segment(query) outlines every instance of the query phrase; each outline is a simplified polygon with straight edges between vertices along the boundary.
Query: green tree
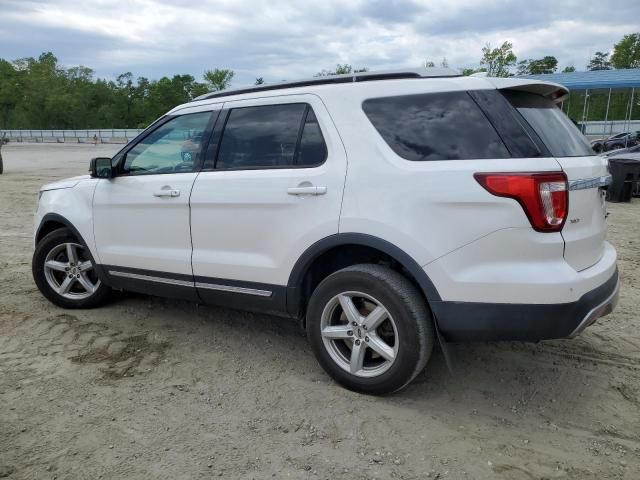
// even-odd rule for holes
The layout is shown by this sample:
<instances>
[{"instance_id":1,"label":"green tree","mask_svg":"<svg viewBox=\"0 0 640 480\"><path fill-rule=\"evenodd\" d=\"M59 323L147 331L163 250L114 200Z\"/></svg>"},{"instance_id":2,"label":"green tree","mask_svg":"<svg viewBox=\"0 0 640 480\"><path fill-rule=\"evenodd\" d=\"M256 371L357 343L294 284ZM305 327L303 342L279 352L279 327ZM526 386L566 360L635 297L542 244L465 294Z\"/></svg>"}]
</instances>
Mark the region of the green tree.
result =
<instances>
[{"instance_id":1,"label":"green tree","mask_svg":"<svg viewBox=\"0 0 640 480\"><path fill-rule=\"evenodd\" d=\"M606 70L611 70L611 64L608 58L610 53L605 53L597 51L594 55L590 60L587 66L587 70L591 71Z\"/></svg>"},{"instance_id":2,"label":"green tree","mask_svg":"<svg viewBox=\"0 0 640 480\"><path fill-rule=\"evenodd\" d=\"M21 103L21 92L23 89L23 75L15 69L10 62L0 59L0 129L7 129L11 124L11 118L15 111L18 104Z\"/></svg>"},{"instance_id":3,"label":"green tree","mask_svg":"<svg viewBox=\"0 0 640 480\"><path fill-rule=\"evenodd\" d=\"M614 45L613 53L611 56L611 64L615 69L640 68L640 32L625 35L619 42Z\"/></svg>"},{"instance_id":4,"label":"green tree","mask_svg":"<svg viewBox=\"0 0 640 480\"><path fill-rule=\"evenodd\" d=\"M141 77L136 79L130 71L116 76L114 81L93 78L94 70L85 66L62 67L53 53L45 52L36 58L30 57L9 61L0 59L0 129L74 129L97 128L139 128L144 127L171 108L178 104L187 102L209 91L210 85L196 81L192 75L185 74L162 78L156 81ZM226 74L227 85L230 77Z\"/></svg>"},{"instance_id":5,"label":"green tree","mask_svg":"<svg viewBox=\"0 0 640 480\"><path fill-rule=\"evenodd\" d=\"M531 61L531 59L527 59L525 60L519 61L516 66L516 75L518 76L529 75L530 73L529 65Z\"/></svg>"},{"instance_id":6,"label":"green tree","mask_svg":"<svg viewBox=\"0 0 640 480\"><path fill-rule=\"evenodd\" d=\"M558 63L558 61L555 56L546 56L541 59L532 60L529 65L529 69L532 74L548 74L556 72Z\"/></svg>"},{"instance_id":7,"label":"green tree","mask_svg":"<svg viewBox=\"0 0 640 480\"><path fill-rule=\"evenodd\" d=\"M235 73L233 70L227 69L219 69L217 68L213 70L209 70L205 71L204 75L204 79L210 90L214 92L223 90L227 89L230 85Z\"/></svg>"},{"instance_id":8,"label":"green tree","mask_svg":"<svg viewBox=\"0 0 640 480\"><path fill-rule=\"evenodd\" d=\"M487 43L482 49L483 56L480 63L481 65L485 66L489 76L500 77L504 77L513 76L509 69L516 64L517 58L512 49L513 45L509 42L505 41L499 48L492 48L490 44Z\"/></svg>"},{"instance_id":9,"label":"green tree","mask_svg":"<svg viewBox=\"0 0 640 480\"><path fill-rule=\"evenodd\" d=\"M334 71L324 69L313 76L316 77L331 76L336 75L365 72L369 70L365 67L359 69L355 69L349 64L337 64Z\"/></svg>"},{"instance_id":10,"label":"green tree","mask_svg":"<svg viewBox=\"0 0 640 480\"><path fill-rule=\"evenodd\" d=\"M124 106L122 117L122 122L127 128L131 128L133 126L131 115L133 104L136 98L137 89L134 84L132 72L127 72L117 76L116 80L116 84L118 88L118 98Z\"/></svg>"},{"instance_id":11,"label":"green tree","mask_svg":"<svg viewBox=\"0 0 640 480\"><path fill-rule=\"evenodd\" d=\"M571 65L570 66L566 66L562 71L562 73L571 73L576 71L575 67Z\"/></svg>"},{"instance_id":12,"label":"green tree","mask_svg":"<svg viewBox=\"0 0 640 480\"><path fill-rule=\"evenodd\" d=\"M530 75L554 73L557 69L558 60L553 56L546 56L540 59L528 59L518 62L517 67L517 75Z\"/></svg>"},{"instance_id":13,"label":"green tree","mask_svg":"<svg viewBox=\"0 0 640 480\"><path fill-rule=\"evenodd\" d=\"M487 71L486 68L468 68L468 67L462 69L462 75L464 76L468 76L472 75L476 73L482 73Z\"/></svg>"}]
</instances>

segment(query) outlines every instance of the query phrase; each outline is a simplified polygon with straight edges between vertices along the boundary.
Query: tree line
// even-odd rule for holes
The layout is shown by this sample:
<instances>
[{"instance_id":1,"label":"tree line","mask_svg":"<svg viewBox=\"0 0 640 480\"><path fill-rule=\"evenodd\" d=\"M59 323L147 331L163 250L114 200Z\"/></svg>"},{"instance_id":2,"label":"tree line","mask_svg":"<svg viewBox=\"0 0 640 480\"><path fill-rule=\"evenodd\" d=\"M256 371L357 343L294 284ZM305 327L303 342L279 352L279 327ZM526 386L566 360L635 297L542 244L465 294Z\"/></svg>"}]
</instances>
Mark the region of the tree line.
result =
<instances>
[{"instance_id":1,"label":"tree line","mask_svg":"<svg viewBox=\"0 0 640 480\"><path fill-rule=\"evenodd\" d=\"M519 61L513 50L513 44L505 40L499 47L494 48L488 43L482 49L482 57L478 68L463 68L463 74L468 75L479 72L486 72L491 76L502 77L556 73L558 69L558 59L551 54L538 59L524 59ZM617 69L640 68L640 32L624 35L622 39L613 45L612 52L597 51L590 59L585 69L591 71ZM562 70L563 74L576 71L575 66L569 65Z\"/></svg>"},{"instance_id":2,"label":"tree line","mask_svg":"<svg viewBox=\"0 0 640 480\"><path fill-rule=\"evenodd\" d=\"M118 75L114 81L94 78L94 70L84 66L65 68L61 66L53 53L47 52L36 58L25 58L10 62L0 58L0 129L79 129L102 128L143 128L176 105L187 102L204 93L226 89L230 84L235 72L227 69L217 69L205 71L202 83L189 74L176 75L153 80L143 77L134 78L131 71Z\"/></svg>"},{"instance_id":3,"label":"tree line","mask_svg":"<svg viewBox=\"0 0 640 480\"><path fill-rule=\"evenodd\" d=\"M204 71L201 82L188 73L152 80L145 77L135 77L130 71L119 75L113 80L94 78L94 70L85 66L63 67L52 52L44 52L37 58L30 57L11 61L0 59L0 129L81 129L104 128L142 128L176 105L190 101L204 93L228 89L235 75L232 69L216 69ZM495 49L488 44L482 50L482 57L478 68L464 68L463 74L468 75L478 72L486 72L492 76L507 76L557 72L558 60L551 55L536 59L518 60L511 43L505 42ZM626 35L614 45L612 52L596 52L587 65L587 70L596 70L640 67L640 32ZM338 64L335 69L319 71L315 76L324 76L368 71L366 67L355 68L348 64ZM255 79L256 86L264 83L263 77ZM426 60L425 66L435 66L434 62ZM563 71L575 71L574 66L568 66ZM449 66L445 57L439 65ZM574 118L579 118L577 110Z\"/></svg>"}]
</instances>

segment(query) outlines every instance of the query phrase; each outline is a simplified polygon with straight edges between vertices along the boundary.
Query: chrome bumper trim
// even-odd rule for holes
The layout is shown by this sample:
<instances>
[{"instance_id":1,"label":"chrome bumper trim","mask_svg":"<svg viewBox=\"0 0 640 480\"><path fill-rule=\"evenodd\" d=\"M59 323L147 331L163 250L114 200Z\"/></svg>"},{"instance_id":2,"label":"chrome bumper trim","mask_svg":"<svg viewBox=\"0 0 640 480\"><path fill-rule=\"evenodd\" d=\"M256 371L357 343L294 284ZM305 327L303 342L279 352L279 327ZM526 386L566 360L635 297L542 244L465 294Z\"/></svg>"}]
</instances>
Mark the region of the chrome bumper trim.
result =
<instances>
[{"instance_id":1,"label":"chrome bumper trim","mask_svg":"<svg viewBox=\"0 0 640 480\"><path fill-rule=\"evenodd\" d=\"M589 311L584 318L576 328L569 336L570 339L578 335L599 318L609 314L613 311L618 302L620 283L618 279L614 290L604 301Z\"/></svg>"}]
</instances>

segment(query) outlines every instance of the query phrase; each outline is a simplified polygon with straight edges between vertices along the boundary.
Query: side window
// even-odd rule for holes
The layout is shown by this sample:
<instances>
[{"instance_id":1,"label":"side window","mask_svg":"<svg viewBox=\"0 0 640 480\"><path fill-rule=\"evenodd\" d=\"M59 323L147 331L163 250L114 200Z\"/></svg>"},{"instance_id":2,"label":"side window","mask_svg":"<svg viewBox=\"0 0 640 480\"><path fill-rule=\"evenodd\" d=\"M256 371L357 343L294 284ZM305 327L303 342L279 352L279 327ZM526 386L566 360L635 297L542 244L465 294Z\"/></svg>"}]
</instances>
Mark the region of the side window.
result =
<instances>
[{"instance_id":1,"label":"side window","mask_svg":"<svg viewBox=\"0 0 640 480\"><path fill-rule=\"evenodd\" d=\"M368 99L363 104L363 110L376 129L394 152L407 160L420 161L502 158L510 158L509 152L491 124L470 96L465 92L446 92L434 94L424 94Z\"/></svg>"},{"instance_id":2,"label":"side window","mask_svg":"<svg viewBox=\"0 0 640 480\"><path fill-rule=\"evenodd\" d=\"M315 115L309 105L302 103L233 108L229 113L220 143L215 169L245 169L291 167L297 165L314 167L326 159L326 146Z\"/></svg>"},{"instance_id":3,"label":"side window","mask_svg":"<svg viewBox=\"0 0 640 480\"><path fill-rule=\"evenodd\" d=\"M191 172L200 155L204 132L211 117L210 111L179 116L169 121L153 131L127 152L121 172L129 175L168 173Z\"/></svg>"},{"instance_id":4,"label":"side window","mask_svg":"<svg viewBox=\"0 0 640 480\"><path fill-rule=\"evenodd\" d=\"M542 96L527 92L505 90L501 92L542 140L552 155L556 157L587 156L597 155L586 138L563 112L550 100Z\"/></svg>"},{"instance_id":5,"label":"side window","mask_svg":"<svg viewBox=\"0 0 640 480\"><path fill-rule=\"evenodd\" d=\"M310 106L303 129L296 161L296 165L311 166L316 166L321 164L326 160L328 153L326 144L316 117Z\"/></svg>"},{"instance_id":6,"label":"side window","mask_svg":"<svg viewBox=\"0 0 640 480\"><path fill-rule=\"evenodd\" d=\"M468 92L485 114L496 130L514 158L548 157L549 153L544 145L537 135L499 91L495 89L489 90L474 90Z\"/></svg>"}]
</instances>

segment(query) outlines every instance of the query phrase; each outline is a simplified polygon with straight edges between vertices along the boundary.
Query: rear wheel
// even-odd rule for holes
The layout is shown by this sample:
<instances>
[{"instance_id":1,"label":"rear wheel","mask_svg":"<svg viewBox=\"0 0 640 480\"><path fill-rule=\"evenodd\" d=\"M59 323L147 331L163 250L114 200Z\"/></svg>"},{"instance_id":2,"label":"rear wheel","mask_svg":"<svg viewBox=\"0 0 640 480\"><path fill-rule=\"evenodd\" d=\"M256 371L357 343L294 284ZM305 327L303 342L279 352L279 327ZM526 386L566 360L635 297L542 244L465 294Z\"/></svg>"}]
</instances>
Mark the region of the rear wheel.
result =
<instances>
[{"instance_id":1,"label":"rear wheel","mask_svg":"<svg viewBox=\"0 0 640 480\"><path fill-rule=\"evenodd\" d=\"M37 244L32 263L32 271L35 282L42 294L53 303L65 308L92 308L103 304L109 297L111 289L102 283L98 277L89 251L73 235L68 229L64 228L53 231L46 236Z\"/></svg>"},{"instance_id":2,"label":"rear wheel","mask_svg":"<svg viewBox=\"0 0 640 480\"><path fill-rule=\"evenodd\" d=\"M434 342L434 331L431 316L425 301L420 293L408 279L391 269L377 265L362 264L346 268L331 275L321 282L312 295L307 312L307 334L316 357L326 372L339 383L352 390L374 394L382 394L394 392L408 385L425 366L430 356Z\"/></svg>"}]
</instances>

